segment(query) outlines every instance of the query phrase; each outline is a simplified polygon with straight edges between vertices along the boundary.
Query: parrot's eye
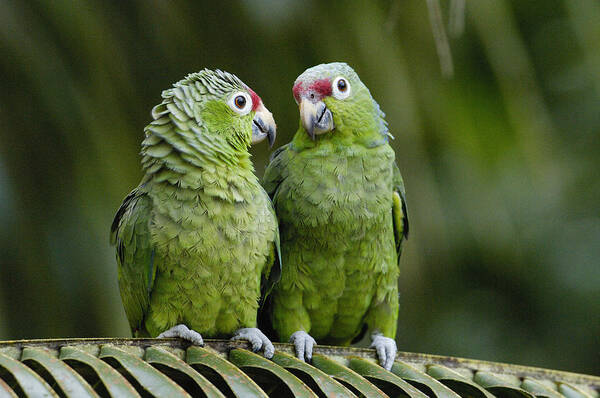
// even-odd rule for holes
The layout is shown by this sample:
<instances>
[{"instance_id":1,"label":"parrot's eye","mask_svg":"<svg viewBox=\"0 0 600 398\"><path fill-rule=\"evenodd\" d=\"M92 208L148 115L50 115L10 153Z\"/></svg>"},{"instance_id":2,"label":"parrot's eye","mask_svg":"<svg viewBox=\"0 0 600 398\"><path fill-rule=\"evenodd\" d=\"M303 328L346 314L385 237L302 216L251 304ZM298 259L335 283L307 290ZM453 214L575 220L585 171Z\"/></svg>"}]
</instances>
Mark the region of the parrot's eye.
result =
<instances>
[{"instance_id":1,"label":"parrot's eye","mask_svg":"<svg viewBox=\"0 0 600 398\"><path fill-rule=\"evenodd\" d=\"M351 87L349 82L345 78L341 77L338 77L333 80L332 85L332 92L334 97L341 100L345 99L349 97L351 92Z\"/></svg>"},{"instance_id":2,"label":"parrot's eye","mask_svg":"<svg viewBox=\"0 0 600 398\"><path fill-rule=\"evenodd\" d=\"M245 115L251 111L252 107L252 102L251 98L249 94L244 92L237 92L233 94L228 102L230 108L237 113L241 115Z\"/></svg>"},{"instance_id":3,"label":"parrot's eye","mask_svg":"<svg viewBox=\"0 0 600 398\"><path fill-rule=\"evenodd\" d=\"M235 97L234 103L238 109L243 109L246 103L246 99L244 96L240 95L240 96Z\"/></svg>"}]
</instances>

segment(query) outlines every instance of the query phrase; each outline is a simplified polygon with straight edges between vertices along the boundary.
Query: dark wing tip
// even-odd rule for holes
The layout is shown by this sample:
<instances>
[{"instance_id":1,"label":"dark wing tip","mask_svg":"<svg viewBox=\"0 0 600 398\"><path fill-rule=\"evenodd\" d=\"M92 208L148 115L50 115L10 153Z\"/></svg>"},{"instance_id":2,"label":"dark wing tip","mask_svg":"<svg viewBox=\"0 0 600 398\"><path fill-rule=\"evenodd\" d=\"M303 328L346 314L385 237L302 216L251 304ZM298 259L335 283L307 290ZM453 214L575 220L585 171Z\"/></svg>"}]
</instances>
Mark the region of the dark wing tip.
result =
<instances>
[{"instance_id":1,"label":"dark wing tip","mask_svg":"<svg viewBox=\"0 0 600 398\"><path fill-rule=\"evenodd\" d=\"M130 203L137 194L137 190L134 190L127 195L123 201L123 202L119 208L111 225L110 234L110 241L111 245L115 245L117 242L117 231L119 227L122 218L128 207Z\"/></svg>"},{"instance_id":2,"label":"dark wing tip","mask_svg":"<svg viewBox=\"0 0 600 398\"><path fill-rule=\"evenodd\" d=\"M405 195L401 193L402 205L402 211L404 216L402 221L403 225L403 235L405 239L408 239L409 233L409 221L407 209L406 204Z\"/></svg>"}]
</instances>

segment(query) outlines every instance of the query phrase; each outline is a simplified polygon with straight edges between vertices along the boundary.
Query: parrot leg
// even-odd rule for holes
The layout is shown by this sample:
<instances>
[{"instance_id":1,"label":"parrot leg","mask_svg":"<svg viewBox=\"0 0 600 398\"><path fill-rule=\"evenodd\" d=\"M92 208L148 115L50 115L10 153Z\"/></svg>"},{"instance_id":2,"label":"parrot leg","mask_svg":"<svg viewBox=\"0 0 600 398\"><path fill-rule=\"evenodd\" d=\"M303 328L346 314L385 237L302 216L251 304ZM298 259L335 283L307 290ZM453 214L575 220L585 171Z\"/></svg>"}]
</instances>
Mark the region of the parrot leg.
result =
<instances>
[{"instance_id":1,"label":"parrot leg","mask_svg":"<svg viewBox=\"0 0 600 398\"><path fill-rule=\"evenodd\" d=\"M289 342L294 344L297 358L303 361L311 361L312 357L313 346L317 344L314 338L304 331L295 331L291 336Z\"/></svg>"},{"instance_id":2,"label":"parrot leg","mask_svg":"<svg viewBox=\"0 0 600 398\"><path fill-rule=\"evenodd\" d=\"M264 353L264 357L268 359L272 358L275 350L273 345L269 339L257 328L243 328L238 330L237 330L231 340L246 340L250 342L252 346L253 351L256 352L263 349Z\"/></svg>"},{"instance_id":3,"label":"parrot leg","mask_svg":"<svg viewBox=\"0 0 600 398\"><path fill-rule=\"evenodd\" d=\"M203 346L204 344L202 337L199 333L189 328L183 324L179 324L163 332L156 337L159 338L167 338L178 337L189 341L196 345Z\"/></svg>"},{"instance_id":4,"label":"parrot leg","mask_svg":"<svg viewBox=\"0 0 600 398\"><path fill-rule=\"evenodd\" d=\"M369 348L375 348L381 365L383 367L387 370L391 370L393 364L396 356L397 350L397 346L395 340L384 336L380 333L373 333L371 337L373 341Z\"/></svg>"}]
</instances>

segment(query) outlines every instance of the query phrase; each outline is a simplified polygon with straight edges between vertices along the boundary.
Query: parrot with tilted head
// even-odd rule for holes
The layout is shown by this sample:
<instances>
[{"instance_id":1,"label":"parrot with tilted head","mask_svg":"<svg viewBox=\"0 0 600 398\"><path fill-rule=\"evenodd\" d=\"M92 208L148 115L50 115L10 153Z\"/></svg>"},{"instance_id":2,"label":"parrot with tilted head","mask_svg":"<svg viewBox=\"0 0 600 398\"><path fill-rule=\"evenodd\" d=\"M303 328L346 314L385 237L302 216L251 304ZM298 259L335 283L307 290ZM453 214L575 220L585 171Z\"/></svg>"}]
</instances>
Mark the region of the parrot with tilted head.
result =
<instances>
[{"instance_id":1,"label":"parrot with tilted head","mask_svg":"<svg viewBox=\"0 0 600 398\"><path fill-rule=\"evenodd\" d=\"M276 128L272 115L263 104L259 96L237 77L224 71L206 69L189 75L162 93L163 102L152 109L153 120L146 128L141 150L144 175L139 186L128 195L116 214L111 230L111 241L116 247L119 283L123 304L134 336L180 337L199 345L203 344L202 337L231 337L250 341L255 351L262 349L266 357L272 357L274 350L272 343L256 326L260 298L267 295L280 274L278 226L271 202L255 175L248 150L250 145L266 138L273 144Z\"/></svg>"},{"instance_id":2,"label":"parrot with tilted head","mask_svg":"<svg viewBox=\"0 0 600 398\"><path fill-rule=\"evenodd\" d=\"M275 151L266 170L263 184L273 201L279 222L283 268L280 281L274 290L267 308L272 326L281 341L292 341L299 359L310 360L315 342L346 346L369 331L381 365L390 370L397 351L395 339L399 306L397 285L401 244L409 233L403 180L395 161L395 153L388 143L390 135L383 113L353 69L344 63L330 63L309 68L297 78L293 87L293 94L300 110L300 127L290 143Z\"/></svg>"}]
</instances>

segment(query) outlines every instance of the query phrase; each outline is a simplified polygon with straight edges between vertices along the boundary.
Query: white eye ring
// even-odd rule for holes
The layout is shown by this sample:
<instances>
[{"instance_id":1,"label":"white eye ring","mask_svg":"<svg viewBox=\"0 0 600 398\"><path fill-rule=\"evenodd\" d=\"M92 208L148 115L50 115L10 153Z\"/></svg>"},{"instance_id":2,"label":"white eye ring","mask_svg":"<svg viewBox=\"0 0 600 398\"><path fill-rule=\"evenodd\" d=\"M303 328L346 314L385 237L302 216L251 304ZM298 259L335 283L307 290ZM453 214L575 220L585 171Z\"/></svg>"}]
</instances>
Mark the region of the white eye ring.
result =
<instances>
[{"instance_id":1,"label":"white eye ring","mask_svg":"<svg viewBox=\"0 0 600 398\"><path fill-rule=\"evenodd\" d=\"M251 110L253 106L251 97L248 93L244 92L235 92L230 98L228 102L228 106L234 111L242 116L248 114Z\"/></svg>"},{"instance_id":2,"label":"white eye ring","mask_svg":"<svg viewBox=\"0 0 600 398\"><path fill-rule=\"evenodd\" d=\"M351 93L351 87L350 82L345 77L339 76L334 79L332 83L332 93L335 98L341 100L345 99L349 97Z\"/></svg>"}]
</instances>

